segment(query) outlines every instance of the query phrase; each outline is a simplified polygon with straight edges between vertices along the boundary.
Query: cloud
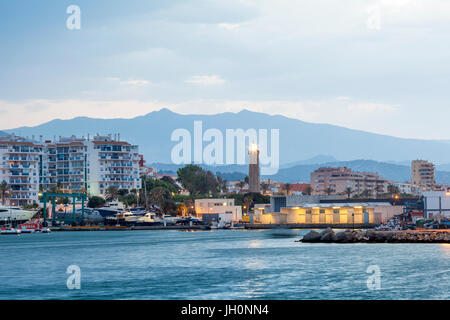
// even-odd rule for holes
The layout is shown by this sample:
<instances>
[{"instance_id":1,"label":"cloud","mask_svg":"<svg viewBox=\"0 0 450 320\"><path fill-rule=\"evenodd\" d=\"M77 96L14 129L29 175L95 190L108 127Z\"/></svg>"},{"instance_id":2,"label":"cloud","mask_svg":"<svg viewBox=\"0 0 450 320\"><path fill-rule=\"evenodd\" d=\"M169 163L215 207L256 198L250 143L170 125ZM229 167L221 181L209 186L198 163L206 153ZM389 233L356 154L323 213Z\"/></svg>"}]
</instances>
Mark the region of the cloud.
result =
<instances>
[{"instance_id":1,"label":"cloud","mask_svg":"<svg viewBox=\"0 0 450 320\"><path fill-rule=\"evenodd\" d=\"M199 76L194 76L184 81L187 83L202 85L206 86L215 85L219 85L225 83L225 80L220 77L216 75L197 75Z\"/></svg>"},{"instance_id":2,"label":"cloud","mask_svg":"<svg viewBox=\"0 0 450 320\"><path fill-rule=\"evenodd\" d=\"M348 110L351 111L374 112L391 112L397 110L398 106L394 105L387 104L373 103L359 103L355 104L352 104L348 106Z\"/></svg>"},{"instance_id":3,"label":"cloud","mask_svg":"<svg viewBox=\"0 0 450 320\"><path fill-rule=\"evenodd\" d=\"M120 78L116 77L107 77L106 80L110 81L117 82L121 85L134 86L139 86L137 87L149 85L151 84L150 81L144 80L135 79L131 80L121 80Z\"/></svg>"}]
</instances>

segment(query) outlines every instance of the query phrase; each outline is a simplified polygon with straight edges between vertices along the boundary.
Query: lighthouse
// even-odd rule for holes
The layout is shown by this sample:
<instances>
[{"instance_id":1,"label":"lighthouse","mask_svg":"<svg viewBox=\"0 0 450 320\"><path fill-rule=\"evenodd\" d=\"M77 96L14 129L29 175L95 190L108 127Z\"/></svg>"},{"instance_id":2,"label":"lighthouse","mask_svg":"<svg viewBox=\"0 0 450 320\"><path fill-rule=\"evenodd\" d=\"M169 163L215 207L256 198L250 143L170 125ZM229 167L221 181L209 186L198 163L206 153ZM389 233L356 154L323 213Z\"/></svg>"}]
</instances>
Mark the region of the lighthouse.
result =
<instances>
[{"instance_id":1,"label":"lighthouse","mask_svg":"<svg viewBox=\"0 0 450 320\"><path fill-rule=\"evenodd\" d=\"M259 193L260 191L260 179L259 156L259 150L257 144L253 143L249 146L249 192L254 193Z\"/></svg>"}]
</instances>

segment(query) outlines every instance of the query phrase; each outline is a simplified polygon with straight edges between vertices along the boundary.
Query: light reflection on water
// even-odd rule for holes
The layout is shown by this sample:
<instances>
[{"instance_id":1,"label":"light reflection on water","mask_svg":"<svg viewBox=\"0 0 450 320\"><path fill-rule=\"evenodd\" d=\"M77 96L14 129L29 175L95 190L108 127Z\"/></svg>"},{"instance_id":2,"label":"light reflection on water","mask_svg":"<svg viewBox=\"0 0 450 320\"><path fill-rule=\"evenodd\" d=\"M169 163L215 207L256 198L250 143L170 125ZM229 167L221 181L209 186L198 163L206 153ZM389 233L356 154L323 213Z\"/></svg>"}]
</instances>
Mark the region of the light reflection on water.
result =
<instances>
[{"instance_id":1,"label":"light reflection on water","mask_svg":"<svg viewBox=\"0 0 450 320\"><path fill-rule=\"evenodd\" d=\"M0 238L0 299L449 299L450 245L424 244L308 244L295 242L308 230L295 230L297 237L271 237L267 231L218 230L211 232L149 231L94 232L64 232ZM66 286L66 268L72 264L80 265L82 275L82 290L68 290ZM371 265L379 265L381 272L381 291L372 291L367 288L367 268Z\"/></svg>"}]
</instances>

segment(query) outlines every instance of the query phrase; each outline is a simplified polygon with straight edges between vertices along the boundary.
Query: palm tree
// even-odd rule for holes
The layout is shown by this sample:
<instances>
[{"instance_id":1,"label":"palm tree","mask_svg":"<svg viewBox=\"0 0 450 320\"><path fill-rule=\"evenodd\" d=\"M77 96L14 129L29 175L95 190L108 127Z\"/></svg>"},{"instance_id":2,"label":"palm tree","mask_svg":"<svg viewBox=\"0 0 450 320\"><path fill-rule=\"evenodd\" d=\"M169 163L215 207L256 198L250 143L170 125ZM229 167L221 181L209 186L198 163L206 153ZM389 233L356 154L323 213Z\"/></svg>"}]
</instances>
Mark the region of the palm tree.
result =
<instances>
[{"instance_id":1,"label":"palm tree","mask_svg":"<svg viewBox=\"0 0 450 320\"><path fill-rule=\"evenodd\" d=\"M383 187L380 185L377 185L375 188L376 196L377 198L379 194L383 191Z\"/></svg>"},{"instance_id":2,"label":"palm tree","mask_svg":"<svg viewBox=\"0 0 450 320\"><path fill-rule=\"evenodd\" d=\"M328 187L325 191L327 195L331 195L334 191L331 187Z\"/></svg>"},{"instance_id":3,"label":"palm tree","mask_svg":"<svg viewBox=\"0 0 450 320\"><path fill-rule=\"evenodd\" d=\"M245 181L239 181L238 184L237 184L240 190L240 193L242 193L243 188L245 185L246 184Z\"/></svg>"},{"instance_id":4,"label":"palm tree","mask_svg":"<svg viewBox=\"0 0 450 320\"><path fill-rule=\"evenodd\" d=\"M3 181L0 185L0 193L2 201L2 204L5 205L5 199L9 197L10 195L10 185L5 181Z\"/></svg>"},{"instance_id":5,"label":"palm tree","mask_svg":"<svg viewBox=\"0 0 450 320\"><path fill-rule=\"evenodd\" d=\"M353 191L351 187L347 187L345 190L346 195L347 193L347 197L348 199L350 198L352 193L353 193Z\"/></svg>"},{"instance_id":6,"label":"palm tree","mask_svg":"<svg viewBox=\"0 0 450 320\"><path fill-rule=\"evenodd\" d=\"M261 181L261 189L263 192L264 195L269 187L269 184L263 181L262 183Z\"/></svg>"},{"instance_id":7,"label":"palm tree","mask_svg":"<svg viewBox=\"0 0 450 320\"><path fill-rule=\"evenodd\" d=\"M253 203L253 201L252 197L249 196L245 196L244 198L244 202L247 210L247 214L248 214L250 207Z\"/></svg>"},{"instance_id":8,"label":"palm tree","mask_svg":"<svg viewBox=\"0 0 450 320\"><path fill-rule=\"evenodd\" d=\"M286 183L284 187L284 189L286 193L287 197L289 194L289 190L290 192L291 187L290 183Z\"/></svg>"},{"instance_id":9,"label":"palm tree","mask_svg":"<svg viewBox=\"0 0 450 320\"><path fill-rule=\"evenodd\" d=\"M227 180L223 180L221 176L217 176L217 180L220 193L222 193L222 194L227 192L228 191L227 184Z\"/></svg>"},{"instance_id":10,"label":"palm tree","mask_svg":"<svg viewBox=\"0 0 450 320\"><path fill-rule=\"evenodd\" d=\"M399 194L400 192L399 188L397 186L390 184L387 189L389 194L393 195L395 194Z\"/></svg>"},{"instance_id":11,"label":"palm tree","mask_svg":"<svg viewBox=\"0 0 450 320\"><path fill-rule=\"evenodd\" d=\"M118 188L114 186L109 186L111 187L108 187L105 193L105 197L107 201L117 200L116 199L118 198L119 194Z\"/></svg>"},{"instance_id":12,"label":"palm tree","mask_svg":"<svg viewBox=\"0 0 450 320\"><path fill-rule=\"evenodd\" d=\"M313 188L311 186L307 186L304 191L304 194L307 195L311 195L313 191Z\"/></svg>"},{"instance_id":13,"label":"palm tree","mask_svg":"<svg viewBox=\"0 0 450 320\"><path fill-rule=\"evenodd\" d=\"M169 192L166 188L162 187L156 187L152 189L151 194L151 201L159 206L160 210L160 214L162 215L164 214L164 210L166 203L170 196Z\"/></svg>"},{"instance_id":14,"label":"palm tree","mask_svg":"<svg viewBox=\"0 0 450 320\"><path fill-rule=\"evenodd\" d=\"M362 191L360 195L362 198L366 198L370 196L372 192L370 189L366 189Z\"/></svg>"}]
</instances>

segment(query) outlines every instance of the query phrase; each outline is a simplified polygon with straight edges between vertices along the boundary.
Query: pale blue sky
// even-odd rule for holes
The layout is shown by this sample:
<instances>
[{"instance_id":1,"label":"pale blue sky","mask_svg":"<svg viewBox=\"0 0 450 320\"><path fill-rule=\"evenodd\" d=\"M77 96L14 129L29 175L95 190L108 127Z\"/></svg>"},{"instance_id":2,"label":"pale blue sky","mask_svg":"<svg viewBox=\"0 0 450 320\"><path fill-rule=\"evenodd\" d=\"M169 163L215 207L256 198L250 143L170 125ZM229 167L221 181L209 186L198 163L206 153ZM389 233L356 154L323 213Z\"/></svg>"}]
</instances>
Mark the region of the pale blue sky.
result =
<instances>
[{"instance_id":1,"label":"pale blue sky","mask_svg":"<svg viewBox=\"0 0 450 320\"><path fill-rule=\"evenodd\" d=\"M16 0L0 2L0 116L0 129L8 129L24 125L34 125L56 118L71 118L77 116L130 118L165 107L179 113L214 113L226 111L238 111L243 108L275 114L280 114L310 122L324 122L367 131L405 137L432 139L450 139L448 127L450 100L450 0L262 0L98 1L86 0L60 1L46 0L34 1ZM81 7L81 30L71 31L66 28L66 9L71 3Z\"/></svg>"}]
</instances>

